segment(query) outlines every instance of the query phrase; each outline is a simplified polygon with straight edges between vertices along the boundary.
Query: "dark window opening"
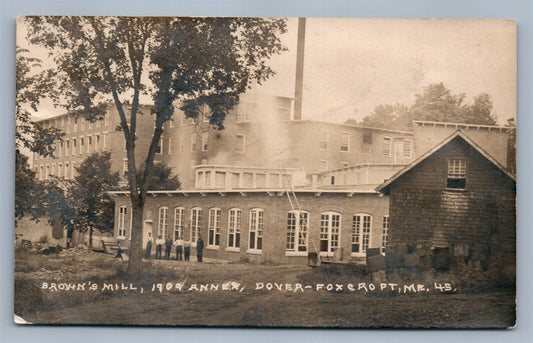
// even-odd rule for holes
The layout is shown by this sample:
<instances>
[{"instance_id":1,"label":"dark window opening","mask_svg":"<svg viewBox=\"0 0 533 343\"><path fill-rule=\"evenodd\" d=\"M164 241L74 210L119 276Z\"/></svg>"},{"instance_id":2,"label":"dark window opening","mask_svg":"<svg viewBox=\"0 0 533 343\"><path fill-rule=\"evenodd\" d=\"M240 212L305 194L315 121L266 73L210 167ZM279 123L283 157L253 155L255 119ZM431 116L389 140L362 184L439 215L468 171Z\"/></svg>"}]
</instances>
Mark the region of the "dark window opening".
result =
<instances>
[{"instance_id":1,"label":"dark window opening","mask_svg":"<svg viewBox=\"0 0 533 343\"><path fill-rule=\"evenodd\" d=\"M464 178L448 178L447 181L447 188L454 189L465 189L466 187L466 179Z\"/></svg>"}]
</instances>

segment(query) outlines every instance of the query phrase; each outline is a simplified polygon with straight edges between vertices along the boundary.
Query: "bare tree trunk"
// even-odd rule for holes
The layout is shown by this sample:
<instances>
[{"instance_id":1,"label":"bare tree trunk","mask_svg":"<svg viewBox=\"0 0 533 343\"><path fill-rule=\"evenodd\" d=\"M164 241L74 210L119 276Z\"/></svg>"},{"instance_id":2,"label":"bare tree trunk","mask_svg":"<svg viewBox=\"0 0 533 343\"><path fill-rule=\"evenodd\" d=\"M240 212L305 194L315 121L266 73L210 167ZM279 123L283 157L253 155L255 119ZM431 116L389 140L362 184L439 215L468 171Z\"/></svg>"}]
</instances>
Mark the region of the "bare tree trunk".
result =
<instances>
[{"instance_id":1,"label":"bare tree trunk","mask_svg":"<svg viewBox=\"0 0 533 343\"><path fill-rule=\"evenodd\" d=\"M93 232L93 228L91 225L89 232L89 249L92 249L92 242Z\"/></svg>"},{"instance_id":2,"label":"bare tree trunk","mask_svg":"<svg viewBox=\"0 0 533 343\"><path fill-rule=\"evenodd\" d=\"M132 276L137 274L141 271L143 252L142 240L143 236L143 213L144 205L141 201L137 201L132 204L132 225L131 240L129 248L129 253L128 274Z\"/></svg>"}]
</instances>

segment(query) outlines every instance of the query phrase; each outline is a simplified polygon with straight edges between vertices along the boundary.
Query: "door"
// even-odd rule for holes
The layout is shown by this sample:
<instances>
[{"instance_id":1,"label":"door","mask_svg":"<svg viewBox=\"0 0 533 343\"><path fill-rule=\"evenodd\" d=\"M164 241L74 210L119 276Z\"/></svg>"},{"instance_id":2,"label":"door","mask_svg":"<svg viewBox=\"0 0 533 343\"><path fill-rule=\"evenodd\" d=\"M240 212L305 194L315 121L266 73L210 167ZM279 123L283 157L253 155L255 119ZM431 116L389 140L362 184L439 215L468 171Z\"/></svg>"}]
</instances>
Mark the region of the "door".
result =
<instances>
[{"instance_id":1,"label":"door","mask_svg":"<svg viewBox=\"0 0 533 343\"><path fill-rule=\"evenodd\" d=\"M153 232L153 224L152 220L145 220L143 226L143 248L145 248L147 243L150 238L152 238Z\"/></svg>"},{"instance_id":2,"label":"door","mask_svg":"<svg viewBox=\"0 0 533 343\"><path fill-rule=\"evenodd\" d=\"M333 212L326 212L321 214L320 239L320 251L321 255L333 256L334 251L339 247L340 235L340 222L341 218L340 214Z\"/></svg>"}]
</instances>

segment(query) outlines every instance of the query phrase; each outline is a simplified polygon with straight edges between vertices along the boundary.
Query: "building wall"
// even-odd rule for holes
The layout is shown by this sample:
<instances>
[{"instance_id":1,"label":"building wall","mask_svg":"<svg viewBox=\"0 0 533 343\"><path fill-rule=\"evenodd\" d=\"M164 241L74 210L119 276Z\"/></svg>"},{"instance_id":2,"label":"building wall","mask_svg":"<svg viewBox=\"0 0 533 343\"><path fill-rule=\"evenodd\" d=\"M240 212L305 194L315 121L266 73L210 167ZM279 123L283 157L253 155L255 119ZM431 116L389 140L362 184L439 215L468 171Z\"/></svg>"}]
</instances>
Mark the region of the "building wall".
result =
<instances>
[{"instance_id":1,"label":"building wall","mask_svg":"<svg viewBox=\"0 0 533 343\"><path fill-rule=\"evenodd\" d=\"M468 144L457 138L408 172L390 185L390 216L391 220L390 241L392 245L420 243L426 242L433 247L452 247L459 244L467 244L472 250L475 246L488 248L493 256L498 256L499 262L515 263L515 235L516 231L515 212L515 198L516 194L515 183L506 176L502 172ZM447 188L448 159L466 159L466 186L464 190Z\"/></svg>"},{"instance_id":2,"label":"building wall","mask_svg":"<svg viewBox=\"0 0 533 343\"><path fill-rule=\"evenodd\" d=\"M202 236L207 246L209 208L221 208L220 237L220 247L216 249L207 247L203 255L207 257L234 261L245 260L256 262L294 263L307 263L307 253L286 253L288 211L292 210L286 195L275 194L269 195L265 192L249 192L244 196L234 191L223 196L216 193L208 193L203 196L199 193L189 193L187 197L179 194L151 196L147 198L143 220L152 222L154 235L156 237L159 224L159 208L165 206L169 208L169 230L174 224L174 208L184 207L185 221L184 235L186 240L190 239L190 228L191 208L196 207L202 208ZM319 197L314 193L297 193L301 209L309 212L308 251L315 252L319 247L319 240L321 216L323 212L332 211L341 214L341 223L340 248L342 248L342 260L357 260L366 254L351 254L353 215L365 213L372 216L369 248L381 247L382 237L383 217L388 215L388 198L374 193L348 195L342 191L338 193L322 193ZM249 235L250 210L256 208L264 209L264 219L263 249L260 254L247 251ZM228 250L228 211L234 207L242 210L240 249L235 251ZM127 206L129 214L131 210L127 196L121 195L116 197L116 214L115 223L119 223L119 206ZM126 223L127 231L126 235L122 240L121 246L129 244L132 217L128 214ZM146 225L143 237L146 243ZM340 252L333 258L340 259ZM115 227L115 238L119 235Z\"/></svg>"}]
</instances>

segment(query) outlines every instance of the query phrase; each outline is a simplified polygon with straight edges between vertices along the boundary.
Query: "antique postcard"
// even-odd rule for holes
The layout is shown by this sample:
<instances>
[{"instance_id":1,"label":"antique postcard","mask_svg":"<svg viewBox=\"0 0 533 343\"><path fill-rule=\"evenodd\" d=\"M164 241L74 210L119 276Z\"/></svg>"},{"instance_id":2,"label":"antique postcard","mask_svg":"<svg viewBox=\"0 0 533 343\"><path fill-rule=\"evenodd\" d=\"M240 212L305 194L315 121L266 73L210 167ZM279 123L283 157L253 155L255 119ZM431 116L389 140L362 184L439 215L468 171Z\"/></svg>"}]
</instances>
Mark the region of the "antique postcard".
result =
<instances>
[{"instance_id":1,"label":"antique postcard","mask_svg":"<svg viewBox=\"0 0 533 343\"><path fill-rule=\"evenodd\" d=\"M513 20L427 19L22 16L17 19L16 91L15 322L21 324L57 324L272 327L387 328L513 328L516 322L516 24Z\"/></svg>"}]
</instances>

